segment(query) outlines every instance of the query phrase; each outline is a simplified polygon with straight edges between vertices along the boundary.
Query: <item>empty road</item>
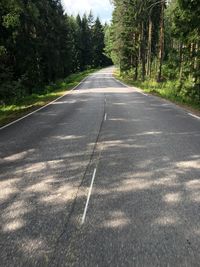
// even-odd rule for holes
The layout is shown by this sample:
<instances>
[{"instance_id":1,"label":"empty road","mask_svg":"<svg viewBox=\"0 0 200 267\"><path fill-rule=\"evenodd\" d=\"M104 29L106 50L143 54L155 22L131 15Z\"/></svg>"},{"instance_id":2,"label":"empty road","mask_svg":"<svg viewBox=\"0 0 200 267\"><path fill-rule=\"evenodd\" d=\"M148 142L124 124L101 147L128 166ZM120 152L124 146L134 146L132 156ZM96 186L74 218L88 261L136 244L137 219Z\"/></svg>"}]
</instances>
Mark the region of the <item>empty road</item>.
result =
<instances>
[{"instance_id":1,"label":"empty road","mask_svg":"<svg viewBox=\"0 0 200 267\"><path fill-rule=\"evenodd\" d=\"M65 266L95 267L118 266L171 266L200 266L200 119L181 108L157 97L143 94L135 89L127 87L113 78L111 67L92 74L74 90L43 109L7 127L0 130L0 267Z\"/></svg>"}]
</instances>

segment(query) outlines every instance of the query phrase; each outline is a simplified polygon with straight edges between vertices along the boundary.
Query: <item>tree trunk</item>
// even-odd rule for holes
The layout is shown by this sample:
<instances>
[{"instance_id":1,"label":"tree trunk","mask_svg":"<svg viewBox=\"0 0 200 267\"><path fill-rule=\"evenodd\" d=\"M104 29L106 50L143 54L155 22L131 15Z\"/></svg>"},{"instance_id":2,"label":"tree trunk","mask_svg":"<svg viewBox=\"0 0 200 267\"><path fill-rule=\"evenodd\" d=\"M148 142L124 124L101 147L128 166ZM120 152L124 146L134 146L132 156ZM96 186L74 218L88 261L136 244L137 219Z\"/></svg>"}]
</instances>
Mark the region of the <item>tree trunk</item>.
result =
<instances>
[{"instance_id":1,"label":"tree trunk","mask_svg":"<svg viewBox=\"0 0 200 267\"><path fill-rule=\"evenodd\" d=\"M135 70L133 79L136 80L138 79L138 66L140 58L140 52L141 54L140 47L139 45L138 50L135 55L134 58L134 68ZM135 38L134 42L135 40L135 45L137 46L140 36L140 35L136 33L134 37L135 37L134 40Z\"/></svg>"},{"instance_id":2,"label":"tree trunk","mask_svg":"<svg viewBox=\"0 0 200 267\"><path fill-rule=\"evenodd\" d=\"M161 10L160 27L160 34L159 49L159 53L158 57L159 61L159 65L157 81L160 82L161 82L162 78L162 66L163 62L164 48L164 13L165 1L163 0L163 2L161 4Z\"/></svg>"},{"instance_id":3,"label":"tree trunk","mask_svg":"<svg viewBox=\"0 0 200 267\"><path fill-rule=\"evenodd\" d=\"M139 32L138 40L139 44L140 44L138 48L138 63L140 66L142 55L141 42L142 42L141 39L142 41L141 35ZM135 36L135 45L137 45L136 42L137 42L137 38Z\"/></svg>"},{"instance_id":4,"label":"tree trunk","mask_svg":"<svg viewBox=\"0 0 200 267\"><path fill-rule=\"evenodd\" d=\"M122 68L121 63L121 59L120 57L119 66L120 76L122 73Z\"/></svg>"},{"instance_id":5,"label":"tree trunk","mask_svg":"<svg viewBox=\"0 0 200 267\"><path fill-rule=\"evenodd\" d=\"M142 32L141 37L141 55L142 71L142 81L146 80L145 79L145 45L144 30L144 24L142 21L141 30L141 34Z\"/></svg>"},{"instance_id":6,"label":"tree trunk","mask_svg":"<svg viewBox=\"0 0 200 267\"><path fill-rule=\"evenodd\" d=\"M149 18L149 24L148 39L148 43L147 58L147 77L148 75L151 79L151 59L152 55L151 57L152 47L152 24L151 15Z\"/></svg>"},{"instance_id":7,"label":"tree trunk","mask_svg":"<svg viewBox=\"0 0 200 267\"><path fill-rule=\"evenodd\" d=\"M135 62L135 69L134 80L137 81L138 77L138 58L136 55Z\"/></svg>"},{"instance_id":8,"label":"tree trunk","mask_svg":"<svg viewBox=\"0 0 200 267\"><path fill-rule=\"evenodd\" d=\"M181 82L182 78L183 66L183 45L181 41L179 51L179 79Z\"/></svg>"},{"instance_id":9,"label":"tree trunk","mask_svg":"<svg viewBox=\"0 0 200 267\"><path fill-rule=\"evenodd\" d=\"M200 82L199 71L200 65L199 50L199 42L197 42L195 48L195 55L194 64L195 80L195 84L198 84L198 87Z\"/></svg>"}]
</instances>

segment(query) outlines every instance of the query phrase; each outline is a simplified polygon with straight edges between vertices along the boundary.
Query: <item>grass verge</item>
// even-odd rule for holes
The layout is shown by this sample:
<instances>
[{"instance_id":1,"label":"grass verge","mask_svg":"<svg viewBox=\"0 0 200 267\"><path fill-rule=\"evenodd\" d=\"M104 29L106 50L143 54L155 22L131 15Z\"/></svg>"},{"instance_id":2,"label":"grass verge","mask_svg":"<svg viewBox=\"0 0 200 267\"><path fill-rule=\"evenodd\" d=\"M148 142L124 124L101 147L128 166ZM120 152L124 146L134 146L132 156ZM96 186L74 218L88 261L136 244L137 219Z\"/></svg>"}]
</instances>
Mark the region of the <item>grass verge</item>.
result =
<instances>
[{"instance_id":1,"label":"grass verge","mask_svg":"<svg viewBox=\"0 0 200 267\"><path fill-rule=\"evenodd\" d=\"M122 74L124 75L120 75L118 70L116 70L114 74L115 77L119 80L127 84L128 85L136 87L143 90L145 92L169 100L174 103L195 113L199 115L200 115L200 101L197 99L193 99L190 97L180 93L177 89L177 81L167 81L160 83L157 82L152 80L148 80L143 82L141 81L133 81L133 79L128 75Z\"/></svg>"},{"instance_id":2,"label":"grass verge","mask_svg":"<svg viewBox=\"0 0 200 267\"><path fill-rule=\"evenodd\" d=\"M69 75L68 77L62 80L57 81L57 82L46 87L43 93L41 94L33 94L17 101L16 102L9 105L4 105L0 106L0 127L29 113L30 112L35 110L45 105L54 100L60 96L64 95L67 91L71 89L77 85L86 77L90 74L96 71L96 69L92 69L81 72Z\"/></svg>"}]
</instances>

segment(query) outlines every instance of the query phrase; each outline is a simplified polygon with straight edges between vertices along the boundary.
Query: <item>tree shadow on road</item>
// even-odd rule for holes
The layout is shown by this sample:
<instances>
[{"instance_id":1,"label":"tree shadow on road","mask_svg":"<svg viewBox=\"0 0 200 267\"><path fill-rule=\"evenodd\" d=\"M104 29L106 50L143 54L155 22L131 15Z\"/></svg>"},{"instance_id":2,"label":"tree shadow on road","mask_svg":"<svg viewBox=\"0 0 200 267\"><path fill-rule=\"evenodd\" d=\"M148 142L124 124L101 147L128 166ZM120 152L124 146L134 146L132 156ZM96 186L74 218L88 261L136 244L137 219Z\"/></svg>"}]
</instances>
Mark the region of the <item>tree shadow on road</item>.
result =
<instances>
[{"instance_id":1,"label":"tree shadow on road","mask_svg":"<svg viewBox=\"0 0 200 267\"><path fill-rule=\"evenodd\" d=\"M40 113L36 114L33 119L25 123L21 122L21 129L10 137L8 144L2 143L1 148L0 204L1 216L0 249L1 266L171 266L195 266L199 260L200 230L199 225L200 179L200 130L199 125L192 123L185 126L187 121L182 111L175 111L173 107L159 105L159 100L152 96L148 101L138 93L107 80L107 84L96 79L96 84L83 86L73 94L64 98ZM81 227L80 222L83 211L91 178L90 171L86 174L104 113L104 101L105 97L108 117L102 128L95 153L101 153L98 163L96 176L85 224ZM2 135L2 140L6 140L6 131ZM61 116L56 116L58 105ZM33 126L36 130L29 133ZM80 116L81 120L76 120Z\"/></svg>"}]
</instances>

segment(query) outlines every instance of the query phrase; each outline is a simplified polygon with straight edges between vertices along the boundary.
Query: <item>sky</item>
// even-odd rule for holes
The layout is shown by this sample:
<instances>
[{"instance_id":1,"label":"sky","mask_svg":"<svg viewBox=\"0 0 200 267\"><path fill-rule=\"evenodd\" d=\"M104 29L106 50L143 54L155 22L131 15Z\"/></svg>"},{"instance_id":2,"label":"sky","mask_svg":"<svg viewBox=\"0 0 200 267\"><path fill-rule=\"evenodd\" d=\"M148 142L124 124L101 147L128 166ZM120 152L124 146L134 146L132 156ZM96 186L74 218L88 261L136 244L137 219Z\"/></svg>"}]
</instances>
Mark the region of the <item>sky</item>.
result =
<instances>
[{"instance_id":1,"label":"sky","mask_svg":"<svg viewBox=\"0 0 200 267\"><path fill-rule=\"evenodd\" d=\"M108 22L111 20L112 12L113 8L110 2L110 0L62 0L62 2L64 9L68 14L77 15L78 13L82 15L84 12L89 13L91 9L93 12L94 16L99 16L102 22Z\"/></svg>"}]
</instances>

